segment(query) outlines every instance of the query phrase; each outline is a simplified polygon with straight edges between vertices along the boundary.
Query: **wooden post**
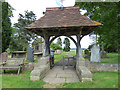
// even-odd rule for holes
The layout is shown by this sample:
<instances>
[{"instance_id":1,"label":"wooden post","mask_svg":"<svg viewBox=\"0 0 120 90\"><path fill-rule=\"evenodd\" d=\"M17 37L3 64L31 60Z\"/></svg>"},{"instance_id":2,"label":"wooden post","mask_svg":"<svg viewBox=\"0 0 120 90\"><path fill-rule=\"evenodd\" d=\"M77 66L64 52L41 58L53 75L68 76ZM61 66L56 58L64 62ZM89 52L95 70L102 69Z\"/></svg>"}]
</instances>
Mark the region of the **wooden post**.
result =
<instances>
[{"instance_id":1,"label":"wooden post","mask_svg":"<svg viewBox=\"0 0 120 90\"><path fill-rule=\"evenodd\" d=\"M68 67L69 65L69 56L68 58Z\"/></svg>"},{"instance_id":2,"label":"wooden post","mask_svg":"<svg viewBox=\"0 0 120 90\"><path fill-rule=\"evenodd\" d=\"M80 41L82 38L78 35L76 35L77 39L77 55L78 57L82 57L82 52L81 48Z\"/></svg>"},{"instance_id":3,"label":"wooden post","mask_svg":"<svg viewBox=\"0 0 120 90\"><path fill-rule=\"evenodd\" d=\"M44 35L45 45L43 49L43 57L49 56L50 54L50 47L49 49L50 42L49 41L50 37L46 35Z\"/></svg>"},{"instance_id":4,"label":"wooden post","mask_svg":"<svg viewBox=\"0 0 120 90\"><path fill-rule=\"evenodd\" d=\"M64 55L63 57L63 71L64 69Z\"/></svg>"}]
</instances>

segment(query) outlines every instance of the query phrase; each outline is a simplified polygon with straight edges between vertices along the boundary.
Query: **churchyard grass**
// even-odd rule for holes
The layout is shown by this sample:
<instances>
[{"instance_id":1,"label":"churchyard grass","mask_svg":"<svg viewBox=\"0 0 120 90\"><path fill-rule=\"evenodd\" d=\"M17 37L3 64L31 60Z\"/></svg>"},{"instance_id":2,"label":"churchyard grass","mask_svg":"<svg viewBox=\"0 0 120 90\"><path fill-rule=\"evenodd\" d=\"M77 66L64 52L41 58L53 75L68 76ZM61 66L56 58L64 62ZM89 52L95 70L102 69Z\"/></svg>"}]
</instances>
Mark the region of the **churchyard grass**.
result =
<instances>
[{"instance_id":1,"label":"churchyard grass","mask_svg":"<svg viewBox=\"0 0 120 90\"><path fill-rule=\"evenodd\" d=\"M58 87L56 88L118 88L118 73L116 72L111 72L95 71L97 72L92 72L93 74L93 81L91 82L92 81L84 82L79 82L69 83L65 83L61 85ZM2 88L42 88L44 84L47 84L41 80L39 81L31 81L30 78L30 72L32 71L25 71L20 74L21 75L16 75L16 74L15 70L14 72L10 71L7 71L7 74L3 75L2 76Z\"/></svg>"},{"instance_id":2,"label":"churchyard grass","mask_svg":"<svg viewBox=\"0 0 120 90\"><path fill-rule=\"evenodd\" d=\"M0 90L1 90L2 86L2 80L1 69L0 71Z\"/></svg>"},{"instance_id":3,"label":"churchyard grass","mask_svg":"<svg viewBox=\"0 0 120 90\"><path fill-rule=\"evenodd\" d=\"M118 88L118 73L116 72L105 72L101 71L103 72L97 71L96 72L92 72L93 74L93 81L91 82L92 81L85 82L81 82L69 83L65 83L60 87L65 88Z\"/></svg>"},{"instance_id":4,"label":"churchyard grass","mask_svg":"<svg viewBox=\"0 0 120 90\"><path fill-rule=\"evenodd\" d=\"M13 71L15 72L9 71L7 71L7 74L3 75L2 76L2 88L42 88L42 86L46 83L41 80L39 81L31 81L30 78L30 72L32 71L25 71L19 75L16 75L17 72Z\"/></svg>"},{"instance_id":5,"label":"churchyard grass","mask_svg":"<svg viewBox=\"0 0 120 90\"><path fill-rule=\"evenodd\" d=\"M69 55L65 55L63 51L61 54L54 54L54 63L58 62L59 61L64 57L62 56L66 57Z\"/></svg>"},{"instance_id":6,"label":"churchyard grass","mask_svg":"<svg viewBox=\"0 0 120 90\"><path fill-rule=\"evenodd\" d=\"M105 63L118 64L118 53L107 53L108 58L103 58L101 59L101 63Z\"/></svg>"},{"instance_id":7,"label":"churchyard grass","mask_svg":"<svg viewBox=\"0 0 120 90\"><path fill-rule=\"evenodd\" d=\"M118 64L118 53L107 53L107 58L101 58L101 62L99 63L103 63L114 64ZM64 52L71 55L76 55L76 50L72 50L69 52ZM84 50L82 53L83 57L84 55ZM88 59L89 59L90 62L90 58L85 58Z\"/></svg>"}]
</instances>

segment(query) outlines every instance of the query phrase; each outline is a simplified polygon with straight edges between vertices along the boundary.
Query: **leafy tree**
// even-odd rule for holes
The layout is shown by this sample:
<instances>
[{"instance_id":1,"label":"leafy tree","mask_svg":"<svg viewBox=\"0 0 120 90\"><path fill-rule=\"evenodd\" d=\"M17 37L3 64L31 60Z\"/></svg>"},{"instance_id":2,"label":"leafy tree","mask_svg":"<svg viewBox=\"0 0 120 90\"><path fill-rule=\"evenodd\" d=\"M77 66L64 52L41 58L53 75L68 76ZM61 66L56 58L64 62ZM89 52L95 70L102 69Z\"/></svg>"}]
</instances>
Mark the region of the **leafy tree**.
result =
<instances>
[{"instance_id":1,"label":"leafy tree","mask_svg":"<svg viewBox=\"0 0 120 90\"><path fill-rule=\"evenodd\" d=\"M63 44L65 44L65 46L63 50L67 52L70 51L70 42L68 38L65 38Z\"/></svg>"},{"instance_id":2,"label":"leafy tree","mask_svg":"<svg viewBox=\"0 0 120 90\"><path fill-rule=\"evenodd\" d=\"M53 43L51 43L50 48L52 48L54 50L62 50L62 47L57 44Z\"/></svg>"},{"instance_id":3,"label":"leafy tree","mask_svg":"<svg viewBox=\"0 0 120 90\"><path fill-rule=\"evenodd\" d=\"M120 23L118 19L120 15L120 9L119 5L120 7L120 2L76 2L75 6L76 5L79 5L81 9L87 10L87 13L85 15L91 18L91 19L102 23L103 25L96 30L95 33L96 33L100 36L98 41L100 42L98 43L104 42L105 46L106 47L104 47L106 51L110 52L114 52L118 51L118 42L119 38L118 31L119 23Z\"/></svg>"},{"instance_id":4,"label":"leafy tree","mask_svg":"<svg viewBox=\"0 0 120 90\"><path fill-rule=\"evenodd\" d=\"M57 40L57 44L61 46L62 48L62 39L59 37Z\"/></svg>"},{"instance_id":5,"label":"leafy tree","mask_svg":"<svg viewBox=\"0 0 120 90\"><path fill-rule=\"evenodd\" d=\"M35 15L32 11L28 12L30 11L25 11L25 14L24 15L20 14L19 13L18 23L15 23L14 26L16 29L14 29L15 31L13 33L12 39L11 43L10 48L16 50L25 50L29 45L31 40L36 39L34 38L38 35L32 33L24 28L26 27L32 23L36 20L36 16ZM14 42L14 46L13 44Z\"/></svg>"},{"instance_id":6,"label":"leafy tree","mask_svg":"<svg viewBox=\"0 0 120 90\"><path fill-rule=\"evenodd\" d=\"M6 50L9 46L11 39L12 30L11 25L10 17L13 16L12 12L13 8L6 2L2 2L2 52L6 51Z\"/></svg>"}]
</instances>

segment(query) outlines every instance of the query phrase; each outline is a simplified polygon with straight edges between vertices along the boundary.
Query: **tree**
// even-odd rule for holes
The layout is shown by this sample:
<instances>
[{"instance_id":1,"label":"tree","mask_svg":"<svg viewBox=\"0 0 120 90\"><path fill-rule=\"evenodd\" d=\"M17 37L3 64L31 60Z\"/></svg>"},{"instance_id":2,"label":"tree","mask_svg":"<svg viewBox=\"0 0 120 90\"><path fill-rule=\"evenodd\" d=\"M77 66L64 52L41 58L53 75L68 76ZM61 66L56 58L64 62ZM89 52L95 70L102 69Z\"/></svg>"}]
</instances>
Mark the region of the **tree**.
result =
<instances>
[{"instance_id":1,"label":"tree","mask_svg":"<svg viewBox=\"0 0 120 90\"><path fill-rule=\"evenodd\" d=\"M59 37L57 40L57 44L61 46L62 48L62 39Z\"/></svg>"},{"instance_id":2,"label":"tree","mask_svg":"<svg viewBox=\"0 0 120 90\"><path fill-rule=\"evenodd\" d=\"M70 42L68 38L65 38L63 44L65 44L65 46L63 50L67 52L70 51Z\"/></svg>"},{"instance_id":3,"label":"tree","mask_svg":"<svg viewBox=\"0 0 120 90\"><path fill-rule=\"evenodd\" d=\"M34 38L38 36L37 35L32 33L24 28L26 27L32 23L36 20L36 16L35 15L32 11L28 12L30 11L25 11L25 14L24 15L20 14L19 13L18 23L15 23L14 26L16 29L14 29L15 31L13 33L12 39L11 43L10 48L16 50L26 50L29 45L31 40L36 39ZM14 42L14 46L13 44Z\"/></svg>"},{"instance_id":4,"label":"tree","mask_svg":"<svg viewBox=\"0 0 120 90\"><path fill-rule=\"evenodd\" d=\"M98 40L100 42L98 43L104 42L105 46L104 47L106 51L111 52L117 52L118 50L118 42L119 38L118 31L119 24L117 23L120 23L118 19L120 15L119 10L120 12L120 7L119 9L120 3L118 2L78 2L74 5L79 5L81 9L87 10L87 13L85 15L91 18L92 20L97 21L102 23L103 25L96 30L95 33L99 35L100 36Z\"/></svg>"},{"instance_id":5,"label":"tree","mask_svg":"<svg viewBox=\"0 0 120 90\"><path fill-rule=\"evenodd\" d=\"M53 43L51 43L50 48L52 48L54 50L62 50L62 47L57 44Z\"/></svg>"},{"instance_id":6,"label":"tree","mask_svg":"<svg viewBox=\"0 0 120 90\"><path fill-rule=\"evenodd\" d=\"M2 52L6 51L6 50L9 46L11 39L12 30L11 25L10 17L14 16L13 15L12 12L13 8L6 2L2 2Z\"/></svg>"}]
</instances>

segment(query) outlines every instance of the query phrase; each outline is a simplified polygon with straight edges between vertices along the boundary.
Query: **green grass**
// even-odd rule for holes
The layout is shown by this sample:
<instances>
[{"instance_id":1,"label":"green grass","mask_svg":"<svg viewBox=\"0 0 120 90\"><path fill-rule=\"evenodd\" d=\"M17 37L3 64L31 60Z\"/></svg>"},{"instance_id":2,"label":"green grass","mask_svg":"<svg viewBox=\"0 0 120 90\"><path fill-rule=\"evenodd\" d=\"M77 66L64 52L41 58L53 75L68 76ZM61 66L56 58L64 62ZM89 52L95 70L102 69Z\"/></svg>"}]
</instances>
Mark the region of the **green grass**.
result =
<instances>
[{"instance_id":1,"label":"green grass","mask_svg":"<svg viewBox=\"0 0 120 90\"><path fill-rule=\"evenodd\" d=\"M99 63L103 63L114 64L118 64L118 53L107 53L107 58L101 58L101 62ZM68 54L72 55L76 55L76 50L72 50L69 52L65 52ZM84 50L82 53L82 56L84 56ZM85 58L88 59L90 62L90 58Z\"/></svg>"},{"instance_id":2,"label":"green grass","mask_svg":"<svg viewBox=\"0 0 120 90\"><path fill-rule=\"evenodd\" d=\"M41 80L39 81L31 81L30 78L30 72L32 71L24 71L23 73L25 74L16 75L16 72L13 72L15 73L11 75L9 71L9 74L7 75L2 75L2 88L42 88L42 86L46 83Z\"/></svg>"},{"instance_id":3,"label":"green grass","mask_svg":"<svg viewBox=\"0 0 120 90\"><path fill-rule=\"evenodd\" d=\"M118 88L118 73L116 72L100 72L96 71L98 72L93 72L93 81L91 82L92 81L84 82L80 82L70 83L66 83L61 87L66 88Z\"/></svg>"},{"instance_id":4,"label":"green grass","mask_svg":"<svg viewBox=\"0 0 120 90\"><path fill-rule=\"evenodd\" d=\"M62 56L66 57L69 55L65 55L63 51L61 54L54 54L54 63L58 62L59 61L64 57Z\"/></svg>"},{"instance_id":5,"label":"green grass","mask_svg":"<svg viewBox=\"0 0 120 90\"><path fill-rule=\"evenodd\" d=\"M74 49L73 49L68 52L64 52L70 55L74 55L75 57L76 53L76 50ZM82 51L82 56L84 56L84 51Z\"/></svg>"},{"instance_id":6,"label":"green grass","mask_svg":"<svg viewBox=\"0 0 120 90\"><path fill-rule=\"evenodd\" d=\"M1 90L2 86L2 75L0 73L0 90Z\"/></svg>"},{"instance_id":7,"label":"green grass","mask_svg":"<svg viewBox=\"0 0 120 90\"><path fill-rule=\"evenodd\" d=\"M101 58L101 63L105 63L118 64L118 53L107 53L108 58Z\"/></svg>"}]
</instances>

